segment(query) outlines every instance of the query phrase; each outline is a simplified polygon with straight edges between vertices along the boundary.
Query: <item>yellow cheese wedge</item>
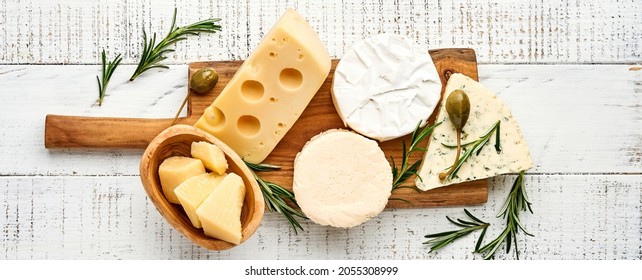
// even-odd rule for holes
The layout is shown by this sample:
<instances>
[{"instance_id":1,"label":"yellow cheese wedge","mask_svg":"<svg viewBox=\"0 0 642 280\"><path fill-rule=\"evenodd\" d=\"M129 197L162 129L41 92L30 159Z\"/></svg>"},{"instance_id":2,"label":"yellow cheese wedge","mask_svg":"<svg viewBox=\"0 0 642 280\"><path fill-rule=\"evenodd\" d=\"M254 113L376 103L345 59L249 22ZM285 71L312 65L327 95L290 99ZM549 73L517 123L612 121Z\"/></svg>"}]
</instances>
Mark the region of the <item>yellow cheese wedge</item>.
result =
<instances>
[{"instance_id":1,"label":"yellow cheese wedge","mask_svg":"<svg viewBox=\"0 0 642 280\"><path fill-rule=\"evenodd\" d=\"M234 173L229 173L221 182L196 210L197 215L202 224L203 229L206 235L226 241L235 244L239 244L242 238L240 217L245 193L245 188L242 179Z\"/></svg>"},{"instance_id":2,"label":"yellow cheese wedge","mask_svg":"<svg viewBox=\"0 0 642 280\"><path fill-rule=\"evenodd\" d=\"M165 196L169 202L177 204L180 203L173 190L180 184L187 179L194 176L205 173L205 169L203 164L200 160L192 158L179 156L174 156L164 160L159 167L159 175L162 188Z\"/></svg>"},{"instance_id":3,"label":"yellow cheese wedge","mask_svg":"<svg viewBox=\"0 0 642 280\"><path fill-rule=\"evenodd\" d=\"M213 173L207 173L192 177L186 180L173 190L174 191L184 210L195 228L202 228L201 223L196 214L196 210L201 204L212 192L220 183L225 176Z\"/></svg>"},{"instance_id":4,"label":"yellow cheese wedge","mask_svg":"<svg viewBox=\"0 0 642 280\"><path fill-rule=\"evenodd\" d=\"M331 60L324 45L308 23L295 10L289 9L266 35L257 47L239 69L212 104L205 111L195 126L206 131L225 142L245 160L252 163L259 163L263 161L297 120L327 77L331 66Z\"/></svg>"},{"instance_id":5,"label":"yellow cheese wedge","mask_svg":"<svg viewBox=\"0 0 642 280\"><path fill-rule=\"evenodd\" d=\"M193 158L200 159L203 163L206 168L218 174L224 174L228 168L228 164L226 160L225 155L221 149L217 146L213 144L206 142L203 141L199 142L193 142L191 146L191 154Z\"/></svg>"}]
</instances>

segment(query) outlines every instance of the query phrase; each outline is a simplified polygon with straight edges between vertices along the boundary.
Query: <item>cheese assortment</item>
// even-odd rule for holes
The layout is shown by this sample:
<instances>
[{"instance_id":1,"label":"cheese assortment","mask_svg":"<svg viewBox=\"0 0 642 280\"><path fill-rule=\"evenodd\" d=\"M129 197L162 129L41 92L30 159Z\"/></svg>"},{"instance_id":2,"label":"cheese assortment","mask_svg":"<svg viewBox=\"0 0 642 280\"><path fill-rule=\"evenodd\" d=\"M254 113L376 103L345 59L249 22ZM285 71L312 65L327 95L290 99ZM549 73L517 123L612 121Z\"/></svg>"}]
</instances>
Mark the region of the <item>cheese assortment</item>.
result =
<instances>
[{"instance_id":1,"label":"cheese assortment","mask_svg":"<svg viewBox=\"0 0 642 280\"><path fill-rule=\"evenodd\" d=\"M258 46L245 61L227 85L196 123L195 126L208 132L226 143L245 160L251 163L258 163L262 162L297 120L327 77L331 66L330 58L322 42L308 23L293 9L288 9L275 25L265 36Z\"/></svg>"},{"instance_id":2,"label":"cheese assortment","mask_svg":"<svg viewBox=\"0 0 642 280\"><path fill-rule=\"evenodd\" d=\"M180 204L194 228L202 228L206 235L235 244L239 244L242 238L241 220L241 212L245 195L245 187L242 179L235 173L227 173L227 162L225 156L218 146L207 142L192 142L190 152L195 158L176 156L165 159L159 166L159 175L165 196L170 202Z\"/></svg>"},{"instance_id":3,"label":"cheese assortment","mask_svg":"<svg viewBox=\"0 0 642 280\"><path fill-rule=\"evenodd\" d=\"M439 102L442 87L440 79L432 60L427 51L417 46L413 40L403 36L383 33L370 37L356 44L342 57L335 70L331 92L335 107L345 125L365 136L382 141L397 138L411 133L419 123L423 126Z\"/></svg>"},{"instance_id":4,"label":"cheese assortment","mask_svg":"<svg viewBox=\"0 0 642 280\"><path fill-rule=\"evenodd\" d=\"M314 137L306 143L301 152L296 156L294 166L293 190L301 209L310 219L318 224L344 228L357 226L377 215L384 209L391 194L392 180L391 168L383 152L375 141L368 139L353 132L342 130L329 130Z\"/></svg>"},{"instance_id":5,"label":"cheese assortment","mask_svg":"<svg viewBox=\"0 0 642 280\"><path fill-rule=\"evenodd\" d=\"M441 123L433 132L419 172L421 179L417 178L415 182L417 187L424 191L453 184L469 181L483 179L506 173L516 173L531 168L533 164L526 142L516 121L509 109L493 92L474 80L462 74L453 74L450 78L445 89L444 100L448 99L448 94L458 89L466 92L470 100L470 116L467 123L463 128L461 142L466 143L474 141L487 132L496 122L500 120L501 153L490 147L482 148L479 154L472 156L459 170L456 177L451 180L440 180L438 174L451 167L456 151L442 144L453 145L456 141L456 131L450 121L444 103L440 108L436 121ZM488 147L494 145L497 138L491 137ZM464 145L462 153L467 149Z\"/></svg>"},{"instance_id":6,"label":"cheese assortment","mask_svg":"<svg viewBox=\"0 0 642 280\"><path fill-rule=\"evenodd\" d=\"M434 63L428 53L417 46L413 40L399 35L379 34L357 43L342 57L335 70L330 93L336 110L344 125L353 130L331 129L312 137L294 158L292 189L300 210L316 224L348 229L360 225L381 213L389 201L394 186L403 181L393 177L390 164L376 140L387 141L412 133L418 125L425 126L440 100L446 100L452 91L461 90L466 101L464 126L460 125L458 132L450 121L444 101L439 108L436 122L442 123L432 132L415 184L422 191L468 181L482 179L506 173L516 173L531 168L533 163L524 138L508 107L500 101L494 93L477 82L461 74L451 74L442 98L442 85ZM290 8L267 34L195 125L226 143L247 162L258 164L266 158L297 120L327 77L331 67L330 58L318 36L299 14ZM244 181L236 174L227 172L228 165L224 154L218 147L206 142L191 143L191 157L171 157L161 164L159 172L163 190L171 203L180 203L195 228L202 228L206 235L236 244L242 241L240 218L245 194ZM451 147L461 139L463 153L472 148L467 145L485 135L499 120L501 135L491 138L487 144L498 148L482 148L475 155L467 157L450 178L439 177L453 166L456 150Z\"/></svg>"}]
</instances>

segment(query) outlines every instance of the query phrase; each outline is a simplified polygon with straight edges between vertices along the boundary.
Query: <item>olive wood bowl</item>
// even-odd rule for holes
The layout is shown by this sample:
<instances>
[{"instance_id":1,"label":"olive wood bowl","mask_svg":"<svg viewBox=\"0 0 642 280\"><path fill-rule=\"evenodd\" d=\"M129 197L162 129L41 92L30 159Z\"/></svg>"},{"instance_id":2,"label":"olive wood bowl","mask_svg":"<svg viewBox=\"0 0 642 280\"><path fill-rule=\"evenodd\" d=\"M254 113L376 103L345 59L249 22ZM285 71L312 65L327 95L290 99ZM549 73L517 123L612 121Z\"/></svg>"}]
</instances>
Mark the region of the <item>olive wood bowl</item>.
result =
<instances>
[{"instance_id":1,"label":"olive wood bowl","mask_svg":"<svg viewBox=\"0 0 642 280\"><path fill-rule=\"evenodd\" d=\"M143 154L140 164L140 175L142 183L147 194L161 215L178 231L196 244L210 250L224 250L237 246L231 243L207 236L202 229L194 227L180 205L168 202L163 193L158 172L159 165L167 158L173 156L185 156L190 157L191 143L197 141L206 141L219 147L224 153L228 162L228 172L234 172L242 178L246 189L241 215L242 235L241 243L247 240L256 230L260 224L264 214L264 202L262 194L251 170L247 167L242 159L227 145L213 136L195 127L186 125L175 125L166 129L153 139Z\"/></svg>"}]
</instances>

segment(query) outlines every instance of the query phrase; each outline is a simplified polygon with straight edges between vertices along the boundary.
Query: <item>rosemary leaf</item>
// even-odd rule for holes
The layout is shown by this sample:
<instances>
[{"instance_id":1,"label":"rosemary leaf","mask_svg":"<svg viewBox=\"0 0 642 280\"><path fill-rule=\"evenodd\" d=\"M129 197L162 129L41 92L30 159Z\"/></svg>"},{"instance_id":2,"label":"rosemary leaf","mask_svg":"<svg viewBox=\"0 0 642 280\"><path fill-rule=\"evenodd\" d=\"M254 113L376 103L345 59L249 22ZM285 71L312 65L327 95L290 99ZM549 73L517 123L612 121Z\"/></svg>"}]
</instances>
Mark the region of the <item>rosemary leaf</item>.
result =
<instances>
[{"instance_id":1,"label":"rosemary leaf","mask_svg":"<svg viewBox=\"0 0 642 280\"><path fill-rule=\"evenodd\" d=\"M456 221L447 216L447 220L451 223L461 228L461 229L425 235L427 236L424 237L430 239L422 243L431 246L430 253L444 247L458 239L478 230L482 230L477 242L476 249L481 244L487 229L490 224L482 221L470 213L468 210L464 209L464 211L471 220L456 219Z\"/></svg>"},{"instance_id":2,"label":"rosemary leaf","mask_svg":"<svg viewBox=\"0 0 642 280\"><path fill-rule=\"evenodd\" d=\"M260 163L262 164L255 164L247 162L245 162L248 167L253 170L258 171L273 171L278 170L282 167L276 165L268 164Z\"/></svg>"},{"instance_id":3,"label":"rosemary leaf","mask_svg":"<svg viewBox=\"0 0 642 280\"><path fill-rule=\"evenodd\" d=\"M118 54L114 60L107 62L105 51L103 48L101 57L102 63L102 81L99 76L96 76L98 84L99 92L98 105L101 106L106 92L107 86L115 70L120 63L122 59L121 54Z\"/></svg>"},{"instance_id":4,"label":"rosemary leaf","mask_svg":"<svg viewBox=\"0 0 642 280\"><path fill-rule=\"evenodd\" d=\"M279 213L286 218L296 233L298 233L296 229L304 230L300 223L296 220L295 216L300 218L307 219L307 218L302 212L291 207L287 202L288 201L297 206L298 205L293 193L290 191L277 184L264 180L255 173L257 171L263 171L263 172L279 170L280 166L268 164L254 164L245 162L247 166L251 169L254 176L260 188L269 211Z\"/></svg>"},{"instance_id":5,"label":"rosemary leaf","mask_svg":"<svg viewBox=\"0 0 642 280\"><path fill-rule=\"evenodd\" d=\"M496 137L495 149L498 153L501 152L500 139L500 127L501 121L497 121L491 128L491 129L477 140L473 142L462 144L461 147L472 146L469 148L467 148L460 158L455 164L455 168L453 170L446 178L448 180L452 180L456 175L459 170L467 160L472 154L479 155L482 149L489 141L494 132L496 134L495 139ZM442 143L443 146L449 148L455 148L458 146L454 145L446 144Z\"/></svg>"},{"instance_id":6,"label":"rosemary leaf","mask_svg":"<svg viewBox=\"0 0 642 280\"><path fill-rule=\"evenodd\" d=\"M216 23L222 19L216 18L212 18L193 23L183 27L176 27L176 19L177 9L175 8L171 26L169 32L164 39L157 43L156 42L156 33L154 33L148 42L146 31L143 31L143 50L137 67L130 79L132 81L141 74L146 71L155 68L168 68L168 66L160 64L160 63L167 58L167 53L173 52L176 50L169 48L169 47L181 41L186 40L188 35L199 35L202 33L215 33L221 30L221 26Z\"/></svg>"},{"instance_id":7,"label":"rosemary leaf","mask_svg":"<svg viewBox=\"0 0 642 280\"><path fill-rule=\"evenodd\" d=\"M409 164L410 155L415 152L426 150L422 147L418 147L418 144L431 134L434 129L442 123L436 123L431 126L425 126L422 130L420 127L420 123L418 123L412 135L410 144L407 148L405 141L402 142L402 161L400 167L396 166L393 158L391 157L393 181L392 188L393 191L402 187L402 183L414 175L419 178L418 173L422 160L418 160L411 164Z\"/></svg>"},{"instance_id":8,"label":"rosemary leaf","mask_svg":"<svg viewBox=\"0 0 642 280\"><path fill-rule=\"evenodd\" d=\"M526 231L519 219L520 211L528 211L532 213L531 204L526 195L524 180L524 171L521 171L519 175L516 179L506 200L502 209L498 215L500 217L506 218L506 227L499 236L480 248L476 248L476 252L483 254L484 259L489 259L493 258L496 252L502 243L506 243L506 253L510 253L511 243L515 250L516 259L519 259L519 254L516 235L520 230L525 234L529 236L534 236L534 235Z\"/></svg>"}]
</instances>

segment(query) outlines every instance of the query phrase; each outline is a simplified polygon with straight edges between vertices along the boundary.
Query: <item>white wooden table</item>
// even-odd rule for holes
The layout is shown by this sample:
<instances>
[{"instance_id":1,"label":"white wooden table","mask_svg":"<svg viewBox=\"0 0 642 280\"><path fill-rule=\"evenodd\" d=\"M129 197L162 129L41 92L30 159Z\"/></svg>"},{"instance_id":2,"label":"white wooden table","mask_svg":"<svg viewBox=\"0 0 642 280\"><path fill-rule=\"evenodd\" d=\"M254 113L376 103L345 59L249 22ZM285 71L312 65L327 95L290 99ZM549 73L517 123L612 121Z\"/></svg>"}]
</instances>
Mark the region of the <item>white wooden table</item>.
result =
<instances>
[{"instance_id":1,"label":"white wooden table","mask_svg":"<svg viewBox=\"0 0 642 280\"><path fill-rule=\"evenodd\" d=\"M384 31L410 36L426 48L469 47L477 50L481 82L497 92L500 98L512 108L530 147L535 166L526 174L526 183L535 214L522 214L523 223L536 237L519 236L521 256L526 259L642 259L642 71L636 71L642 61L642 1L490 1L486 0L414 1L210 1L187 0L167 1L26 1L0 0L0 227L0 259L440 259L480 259L471 252L477 237L471 236L430 255L422 235L452 228L444 216L463 217L462 207L402 210L389 210L365 224L351 229L334 229L303 222L306 231L296 235L278 214L267 212L259 231L244 245L224 252L209 252L194 245L167 224L147 198L138 177L139 150L44 149L44 118L46 114L137 117L172 117L186 92L186 63L201 60L234 60L246 58L287 6L296 8L316 29L333 57L339 58L355 41ZM168 59L170 70L146 72L133 83L126 82L135 66L143 29L165 33L169 27L174 6L178 7L178 25L210 17L223 17L223 33L192 38L176 45L177 52ZM465 207L492 224L488 238L502 230L503 221L495 217L510 187L514 174L491 179L487 204ZM125 64L116 70L103 106L98 108L95 76L100 73L99 54L104 46L110 58L122 52ZM513 259L515 255L499 252L499 259Z\"/></svg>"}]
</instances>

